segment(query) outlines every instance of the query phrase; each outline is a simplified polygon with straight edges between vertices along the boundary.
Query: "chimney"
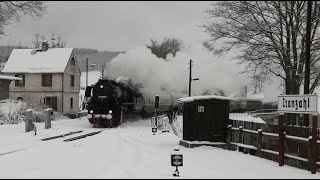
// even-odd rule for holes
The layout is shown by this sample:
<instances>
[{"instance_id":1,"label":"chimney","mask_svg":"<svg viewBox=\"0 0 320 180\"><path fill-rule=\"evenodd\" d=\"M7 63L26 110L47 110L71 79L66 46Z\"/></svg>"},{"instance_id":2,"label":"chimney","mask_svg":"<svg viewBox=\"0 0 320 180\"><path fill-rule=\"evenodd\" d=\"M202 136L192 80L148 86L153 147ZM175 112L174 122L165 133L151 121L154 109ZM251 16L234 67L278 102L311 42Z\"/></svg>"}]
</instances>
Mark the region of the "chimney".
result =
<instances>
[{"instance_id":1,"label":"chimney","mask_svg":"<svg viewBox=\"0 0 320 180\"><path fill-rule=\"evenodd\" d=\"M49 47L49 46L48 42L44 42L46 41L42 42L42 51L47 51Z\"/></svg>"}]
</instances>

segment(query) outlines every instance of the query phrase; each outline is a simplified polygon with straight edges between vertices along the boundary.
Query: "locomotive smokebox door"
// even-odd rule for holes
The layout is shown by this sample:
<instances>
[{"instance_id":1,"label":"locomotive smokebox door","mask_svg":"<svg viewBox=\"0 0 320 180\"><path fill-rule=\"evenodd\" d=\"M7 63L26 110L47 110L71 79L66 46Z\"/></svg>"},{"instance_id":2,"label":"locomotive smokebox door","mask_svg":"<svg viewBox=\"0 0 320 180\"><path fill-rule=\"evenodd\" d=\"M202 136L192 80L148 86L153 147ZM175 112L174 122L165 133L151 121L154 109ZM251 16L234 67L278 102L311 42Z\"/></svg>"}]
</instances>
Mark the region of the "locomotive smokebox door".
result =
<instances>
[{"instance_id":1,"label":"locomotive smokebox door","mask_svg":"<svg viewBox=\"0 0 320 180\"><path fill-rule=\"evenodd\" d=\"M159 96L157 94L155 97L155 109L159 109Z\"/></svg>"}]
</instances>

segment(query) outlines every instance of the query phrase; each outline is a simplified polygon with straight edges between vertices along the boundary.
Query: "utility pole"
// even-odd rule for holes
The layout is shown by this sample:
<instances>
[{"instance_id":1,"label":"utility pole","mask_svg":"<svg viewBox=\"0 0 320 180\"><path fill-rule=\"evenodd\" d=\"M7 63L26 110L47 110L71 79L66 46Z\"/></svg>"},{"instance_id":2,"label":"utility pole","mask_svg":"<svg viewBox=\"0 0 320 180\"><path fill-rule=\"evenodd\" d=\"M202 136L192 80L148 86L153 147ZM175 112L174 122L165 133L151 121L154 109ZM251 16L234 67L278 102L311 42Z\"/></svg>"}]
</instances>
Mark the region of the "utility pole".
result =
<instances>
[{"instance_id":1,"label":"utility pole","mask_svg":"<svg viewBox=\"0 0 320 180\"><path fill-rule=\"evenodd\" d=\"M88 58L86 58L86 88L88 85L88 69L89 67L93 67L97 65L95 64L93 64L89 65L88 62Z\"/></svg>"},{"instance_id":2,"label":"utility pole","mask_svg":"<svg viewBox=\"0 0 320 180\"><path fill-rule=\"evenodd\" d=\"M88 85L88 58L86 58L86 88Z\"/></svg>"},{"instance_id":3,"label":"utility pole","mask_svg":"<svg viewBox=\"0 0 320 180\"><path fill-rule=\"evenodd\" d=\"M307 4L307 16L306 33L306 53L305 58L306 56L305 71L304 88L304 94L309 94L310 88L309 90L310 80L310 59L311 39L311 23L312 5L312 1L308 1ZM309 122L309 117L310 116L306 115L304 117L304 125L308 126Z\"/></svg>"},{"instance_id":4,"label":"utility pole","mask_svg":"<svg viewBox=\"0 0 320 180\"><path fill-rule=\"evenodd\" d=\"M191 95L191 86L192 76L191 78L192 74L192 61L190 58L190 62L189 65L190 63L189 76L189 98Z\"/></svg>"},{"instance_id":5,"label":"utility pole","mask_svg":"<svg viewBox=\"0 0 320 180\"><path fill-rule=\"evenodd\" d=\"M190 64L189 79L189 98L191 95L191 82L195 80L199 80L199 78L192 79L192 62L193 62L190 58L190 63L188 64Z\"/></svg>"}]
</instances>

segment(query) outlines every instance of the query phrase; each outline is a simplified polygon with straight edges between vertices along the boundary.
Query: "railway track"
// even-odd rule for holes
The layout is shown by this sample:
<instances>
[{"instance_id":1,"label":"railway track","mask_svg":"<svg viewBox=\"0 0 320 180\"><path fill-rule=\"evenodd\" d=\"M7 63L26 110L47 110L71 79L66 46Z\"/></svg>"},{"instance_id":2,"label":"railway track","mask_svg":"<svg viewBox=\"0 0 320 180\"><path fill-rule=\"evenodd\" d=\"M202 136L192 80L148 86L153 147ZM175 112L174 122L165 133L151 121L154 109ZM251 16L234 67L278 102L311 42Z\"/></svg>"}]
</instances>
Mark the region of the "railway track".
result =
<instances>
[{"instance_id":1,"label":"railway track","mask_svg":"<svg viewBox=\"0 0 320 180\"><path fill-rule=\"evenodd\" d=\"M104 130L99 130L101 131L92 132L76 136L71 138L66 139L62 140L65 142L72 141L84 138L86 137L95 135L100 133ZM77 131L64 134L50 137L41 139L42 141L46 141L55 139L60 138L64 138L64 137L76 134L81 133L84 131L82 130L78 131Z\"/></svg>"},{"instance_id":2,"label":"railway track","mask_svg":"<svg viewBox=\"0 0 320 180\"><path fill-rule=\"evenodd\" d=\"M79 133L83 132L83 130L81 130L79 131L71 132L69 133L56 136L54 136L42 139L40 140L45 141L55 139L64 137Z\"/></svg>"},{"instance_id":3,"label":"railway track","mask_svg":"<svg viewBox=\"0 0 320 180\"><path fill-rule=\"evenodd\" d=\"M88 136L92 136L98 134L102 132L102 130L100 131L98 131L85 134L74 137L68 139L62 140L65 142L73 141L76 140L88 137Z\"/></svg>"}]
</instances>

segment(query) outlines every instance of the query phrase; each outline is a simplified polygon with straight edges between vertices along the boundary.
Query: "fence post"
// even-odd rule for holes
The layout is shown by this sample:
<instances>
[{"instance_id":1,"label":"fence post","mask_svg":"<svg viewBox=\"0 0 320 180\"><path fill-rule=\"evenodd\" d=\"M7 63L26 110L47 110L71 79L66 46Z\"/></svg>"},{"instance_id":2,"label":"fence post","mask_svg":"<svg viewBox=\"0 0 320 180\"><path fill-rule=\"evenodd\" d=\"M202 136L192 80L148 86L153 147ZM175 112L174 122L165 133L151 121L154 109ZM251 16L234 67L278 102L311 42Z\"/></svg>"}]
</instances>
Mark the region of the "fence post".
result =
<instances>
[{"instance_id":1,"label":"fence post","mask_svg":"<svg viewBox=\"0 0 320 180\"><path fill-rule=\"evenodd\" d=\"M33 130L32 121L32 109L28 109L29 110L26 110L25 125L25 131L28 132L32 130Z\"/></svg>"},{"instance_id":2,"label":"fence post","mask_svg":"<svg viewBox=\"0 0 320 180\"><path fill-rule=\"evenodd\" d=\"M53 110L50 108L46 109L45 110L45 129L47 129L51 128L51 122Z\"/></svg>"},{"instance_id":3,"label":"fence post","mask_svg":"<svg viewBox=\"0 0 320 180\"><path fill-rule=\"evenodd\" d=\"M310 171L312 171L312 136L309 136L308 139L308 160Z\"/></svg>"},{"instance_id":4,"label":"fence post","mask_svg":"<svg viewBox=\"0 0 320 180\"><path fill-rule=\"evenodd\" d=\"M258 134L257 141L257 156L260 157L262 156L262 150L261 152L262 146L262 129L259 129L258 132L257 136Z\"/></svg>"},{"instance_id":5,"label":"fence post","mask_svg":"<svg viewBox=\"0 0 320 180\"><path fill-rule=\"evenodd\" d=\"M231 150L231 146L232 134L232 125L228 125L227 138L227 149L230 150Z\"/></svg>"},{"instance_id":6,"label":"fence post","mask_svg":"<svg viewBox=\"0 0 320 180\"><path fill-rule=\"evenodd\" d=\"M238 142L239 144L243 144L243 126L240 126L239 129L239 137ZM238 145L238 148L239 152L243 152L243 147L239 147Z\"/></svg>"},{"instance_id":7,"label":"fence post","mask_svg":"<svg viewBox=\"0 0 320 180\"><path fill-rule=\"evenodd\" d=\"M313 115L312 126L312 132L311 147L310 151L311 151L310 161L311 165L310 164L311 168L311 173L314 174L316 173L317 169L317 156L318 158L317 153L317 123L318 117L317 115Z\"/></svg>"},{"instance_id":8,"label":"fence post","mask_svg":"<svg viewBox=\"0 0 320 180\"><path fill-rule=\"evenodd\" d=\"M280 115L279 113L279 123L278 127L279 141L279 155L278 160L279 166L283 166L284 164L284 153L285 141L284 126L283 122L284 124L284 116L282 112Z\"/></svg>"}]
</instances>

